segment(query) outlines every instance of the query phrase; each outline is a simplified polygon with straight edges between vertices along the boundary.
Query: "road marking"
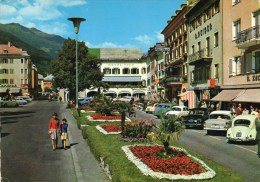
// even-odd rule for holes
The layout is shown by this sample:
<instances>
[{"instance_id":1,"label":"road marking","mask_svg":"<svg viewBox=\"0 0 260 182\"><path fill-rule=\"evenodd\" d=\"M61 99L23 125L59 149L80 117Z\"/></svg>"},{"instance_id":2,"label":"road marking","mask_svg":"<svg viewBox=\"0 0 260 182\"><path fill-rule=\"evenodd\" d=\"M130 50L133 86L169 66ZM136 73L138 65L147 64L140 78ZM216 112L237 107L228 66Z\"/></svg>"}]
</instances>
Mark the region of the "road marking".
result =
<instances>
[{"instance_id":1,"label":"road marking","mask_svg":"<svg viewBox=\"0 0 260 182\"><path fill-rule=\"evenodd\" d=\"M246 150L253 153L257 154L257 152L246 148L242 147L238 145L233 145L235 146L242 149Z\"/></svg>"}]
</instances>

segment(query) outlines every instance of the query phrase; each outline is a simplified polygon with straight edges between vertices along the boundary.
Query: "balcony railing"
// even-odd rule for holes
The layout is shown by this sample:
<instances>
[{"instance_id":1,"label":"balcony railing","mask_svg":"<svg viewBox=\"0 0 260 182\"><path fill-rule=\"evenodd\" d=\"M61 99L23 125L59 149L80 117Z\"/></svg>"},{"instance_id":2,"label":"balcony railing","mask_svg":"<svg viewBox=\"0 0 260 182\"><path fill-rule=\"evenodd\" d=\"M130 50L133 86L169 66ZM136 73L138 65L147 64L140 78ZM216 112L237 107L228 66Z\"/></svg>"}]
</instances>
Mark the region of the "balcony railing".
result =
<instances>
[{"instance_id":1,"label":"balcony railing","mask_svg":"<svg viewBox=\"0 0 260 182\"><path fill-rule=\"evenodd\" d=\"M190 63L192 63L198 61L202 59L212 58L212 50L208 48L203 48L205 49L201 49L201 50L196 52L193 54L188 56L189 62Z\"/></svg>"},{"instance_id":2,"label":"balcony railing","mask_svg":"<svg viewBox=\"0 0 260 182\"><path fill-rule=\"evenodd\" d=\"M178 75L174 75L172 76L168 76L163 79L164 84L165 83L172 82L182 83L187 81L187 79Z\"/></svg>"},{"instance_id":3,"label":"balcony railing","mask_svg":"<svg viewBox=\"0 0 260 182\"><path fill-rule=\"evenodd\" d=\"M252 27L248 29L242 31L237 34L236 40L236 44L241 44L245 42L259 38L260 38L260 25L259 25Z\"/></svg>"}]
</instances>

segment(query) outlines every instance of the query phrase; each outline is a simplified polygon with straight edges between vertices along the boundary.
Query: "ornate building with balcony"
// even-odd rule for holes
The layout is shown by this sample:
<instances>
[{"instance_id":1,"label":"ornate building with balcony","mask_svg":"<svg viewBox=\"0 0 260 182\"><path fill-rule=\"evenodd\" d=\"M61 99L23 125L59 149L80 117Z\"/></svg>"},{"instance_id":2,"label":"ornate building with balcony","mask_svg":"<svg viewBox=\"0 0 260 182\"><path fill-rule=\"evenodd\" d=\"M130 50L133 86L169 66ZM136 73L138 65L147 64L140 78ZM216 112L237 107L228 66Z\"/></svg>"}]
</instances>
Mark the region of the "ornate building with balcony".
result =
<instances>
[{"instance_id":1,"label":"ornate building with balcony","mask_svg":"<svg viewBox=\"0 0 260 182\"><path fill-rule=\"evenodd\" d=\"M9 42L8 44L1 44L0 47L0 91L1 93L5 93L8 88L10 93L15 96L16 95L21 95L21 94L25 95L29 94L31 89L32 83L32 63L30 57L27 53L27 52L17 48L14 46Z\"/></svg>"},{"instance_id":2,"label":"ornate building with balcony","mask_svg":"<svg viewBox=\"0 0 260 182\"><path fill-rule=\"evenodd\" d=\"M250 103L256 105L260 103L260 4L259 0L252 0L248 1L242 0L234 0L230 1L223 1L223 72L223 85L221 86L222 92L214 99L223 102L223 106L227 105L231 102L236 102L234 103L242 102L245 107Z\"/></svg>"},{"instance_id":3,"label":"ornate building with balcony","mask_svg":"<svg viewBox=\"0 0 260 182\"><path fill-rule=\"evenodd\" d=\"M188 62L189 66L188 70L188 76L189 86L188 90L194 91L195 95L195 107L200 106L201 101L206 101L209 105L210 98L214 97L219 91L219 89L222 83L222 46L221 42L222 38L222 14L221 10L222 0L199 0L186 15L187 20L188 24Z\"/></svg>"},{"instance_id":4,"label":"ornate building with balcony","mask_svg":"<svg viewBox=\"0 0 260 182\"><path fill-rule=\"evenodd\" d=\"M171 101L173 100L181 104L181 100L189 100L189 107L192 108L193 106L193 97L185 94L192 94L192 92L187 92L188 84L187 80L188 74L188 66L187 62L188 44L187 21L185 16L194 4L187 1L187 2L181 5L180 9L176 10L175 15L172 16L167 25L162 32L164 36L164 42L166 47L169 47L169 51L165 55L165 71L166 75L163 81L166 91L166 98Z\"/></svg>"}]
</instances>

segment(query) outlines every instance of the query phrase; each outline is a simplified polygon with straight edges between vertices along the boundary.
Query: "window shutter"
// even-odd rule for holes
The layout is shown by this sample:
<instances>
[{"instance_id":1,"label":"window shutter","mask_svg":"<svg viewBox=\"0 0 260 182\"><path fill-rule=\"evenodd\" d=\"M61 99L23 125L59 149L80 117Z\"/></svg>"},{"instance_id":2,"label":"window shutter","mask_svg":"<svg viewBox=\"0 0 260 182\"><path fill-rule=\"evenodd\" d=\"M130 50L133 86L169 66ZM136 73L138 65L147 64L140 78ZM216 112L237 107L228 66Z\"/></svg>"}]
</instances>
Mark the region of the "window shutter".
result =
<instances>
[{"instance_id":1,"label":"window shutter","mask_svg":"<svg viewBox=\"0 0 260 182\"><path fill-rule=\"evenodd\" d=\"M237 60L236 69L237 70L236 73L238 75L242 74L241 73L241 58L239 57L237 57Z\"/></svg>"},{"instance_id":2,"label":"window shutter","mask_svg":"<svg viewBox=\"0 0 260 182\"><path fill-rule=\"evenodd\" d=\"M229 75L232 75L232 61L234 60L230 59L229 60Z\"/></svg>"},{"instance_id":3,"label":"window shutter","mask_svg":"<svg viewBox=\"0 0 260 182\"><path fill-rule=\"evenodd\" d=\"M240 57L241 63L241 74L245 74L245 61L244 56L242 56Z\"/></svg>"},{"instance_id":4,"label":"window shutter","mask_svg":"<svg viewBox=\"0 0 260 182\"><path fill-rule=\"evenodd\" d=\"M248 54L246 54L246 61L245 59L246 63L246 73L251 73L252 71L252 54L250 53Z\"/></svg>"}]
</instances>

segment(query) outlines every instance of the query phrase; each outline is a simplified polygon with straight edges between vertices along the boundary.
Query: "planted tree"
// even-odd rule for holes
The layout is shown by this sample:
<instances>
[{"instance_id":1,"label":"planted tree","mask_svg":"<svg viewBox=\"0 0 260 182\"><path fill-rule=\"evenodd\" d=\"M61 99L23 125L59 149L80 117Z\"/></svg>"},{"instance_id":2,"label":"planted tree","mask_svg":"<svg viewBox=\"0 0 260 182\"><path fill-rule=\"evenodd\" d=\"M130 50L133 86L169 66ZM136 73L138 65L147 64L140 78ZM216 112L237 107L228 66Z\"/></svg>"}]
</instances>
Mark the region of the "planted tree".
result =
<instances>
[{"instance_id":1,"label":"planted tree","mask_svg":"<svg viewBox=\"0 0 260 182\"><path fill-rule=\"evenodd\" d=\"M147 138L151 141L155 142L156 141L161 141L164 146L164 148L166 155L169 155L171 152L171 150L169 150L170 141L178 141L181 135L184 130L184 126L179 117L168 117L164 116L161 112L161 117L160 115L161 120L161 124L154 124L153 122L153 132L149 133L147 136Z\"/></svg>"},{"instance_id":2,"label":"planted tree","mask_svg":"<svg viewBox=\"0 0 260 182\"><path fill-rule=\"evenodd\" d=\"M51 66L51 70L50 70L54 77L54 83L56 87L65 88L69 88L70 92L70 96L74 96L76 89L76 41L71 39L67 39L64 43L62 49L58 53L58 58L51 61ZM101 87L103 86L101 81L103 77L103 75L100 69L101 60L91 56L88 53L88 49L85 44L85 42L78 42L78 87L79 91L83 91L84 89Z\"/></svg>"}]
</instances>

